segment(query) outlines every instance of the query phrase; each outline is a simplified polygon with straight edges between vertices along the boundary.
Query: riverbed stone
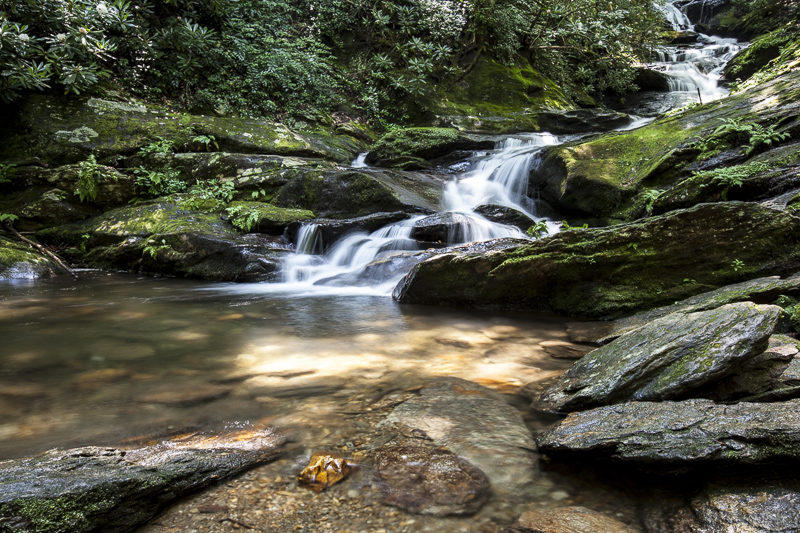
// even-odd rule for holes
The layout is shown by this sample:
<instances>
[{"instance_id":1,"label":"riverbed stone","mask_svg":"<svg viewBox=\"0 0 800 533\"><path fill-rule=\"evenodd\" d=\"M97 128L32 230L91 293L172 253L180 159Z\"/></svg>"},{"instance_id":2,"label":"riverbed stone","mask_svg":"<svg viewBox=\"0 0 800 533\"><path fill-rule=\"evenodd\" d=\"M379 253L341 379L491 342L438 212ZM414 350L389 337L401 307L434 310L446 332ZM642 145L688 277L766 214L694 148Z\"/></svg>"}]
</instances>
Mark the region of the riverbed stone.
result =
<instances>
[{"instance_id":1,"label":"riverbed stone","mask_svg":"<svg viewBox=\"0 0 800 533\"><path fill-rule=\"evenodd\" d=\"M270 430L215 435L189 434L143 448L125 449L89 447L61 451L53 450L32 458L0 462L0 531L68 531L78 533L93 531L131 531L151 518L159 511L178 498L277 457L285 438Z\"/></svg>"},{"instance_id":2,"label":"riverbed stone","mask_svg":"<svg viewBox=\"0 0 800 533\"><path fill-rule=\"evenodd\" d=\"M489 496L490 484L486 474L466 460L447 450L410 446L408 447L387 447L377 450L374 455L375 469L384 504L394 506L413 513L438 515L436 516L472 514L478 511Z\"/></svg>"},{"instance_id":3,"label":"riverbed stone","mask_svg":"<svg viewBox=\"0 0 800 533\"><path fill-rule=\"evenodd\" d=\"M553 429L540 435L537 442L542 454L588 454L612 457L616 459L649 463L705 462L756 463L768 461L797 459L800 448L800 400L770 403L741 403L730 405L720 405L706 399L694 399L677 402L635 402L598 408L571 414Z\"/></svg>"},{"instance_id":4,"label":"riverbed stone","mask_svg":"<svg viewBox=\"0 0 800 533\"><path fill-rule=\"evenodd\" d=\"M415 222L411 234L411 238L424 242L433 243L450 244L465 241L460 237L465 233L466 227L471 223L471 218L463 214L454 212L443 212L431 215Z\"/></svg>"},{"instance_id":5,"label":"riverbed stone","mask_svg":"<svg viewBox=\"0 0 800 533\"><path fill-rule=\"evenodd\" d=\"M528 511L521 516L515 526L506 530L505 533L637 533L638 530L599 512L584 507L575 506L541 511Z\"/></svg>"},{"instance_id":6,"label":"riverbed stone","mask_svg":"<svg viewBox=\"0 0 800 533\"><path fill-rule=\"evenodd\" d=\"M546 391L531 405L537 409L552 412L568 412L628 401L659 401L683 397L700 387L728 375L751 359L764 352L783 312L781 308L774 306L759 306L747 302L726 305L713 310L693 313L675 313L649 323L592 352L575 363L556 384Z\"/></svg>"},{"instance_id":7,"label":"riverbed stone","mask_svg":"<svg viewBox=\"0 0 800 533\"><path fill-rule=\"evenodd\" d=\"M520 210L508 206L504 206L493 204L484 204L475 208L474 212L482 216L487 219L497 223L512 226L517 228L524 232L532 226L536 224L536 220Z\"/></svg>"},{"instance_id":8,"label":"riverbed stone","mask_svg":"<svg viewBox=\"0 0 800 533\"><path fill-rule=\"evenodd\" d=\"M523 497L535 488L538 472L535 443L519 412L491 389L457 378L439 378L422 388L417 396L402 403L381 423L381 427L397 423L422 432L436 444L442 446L464 458L484 472L490 479L494 491L507 492L518 497Z\"/></svg>"},{"instance_id":9,"label":"riverbed stone","mask_svg":"<svg viewBox=\"0 0 800 533\"><path fill-rule=\"evenodd\" d=\"M665 305L727 285L765 276L794 274L800 261L800 247L795 236L800 232L800 219L781 211L750 203L727 202L701 205L636 222L605 228L575 229L526 243L522 246L492 253L454 253L443 254L416 265L394 291L394 297L403 303L444 305L498 309L518 309L596 318L615 318ZM697 256L699 247L703 250L702 257Z\"/></svg>"}]
</instances>

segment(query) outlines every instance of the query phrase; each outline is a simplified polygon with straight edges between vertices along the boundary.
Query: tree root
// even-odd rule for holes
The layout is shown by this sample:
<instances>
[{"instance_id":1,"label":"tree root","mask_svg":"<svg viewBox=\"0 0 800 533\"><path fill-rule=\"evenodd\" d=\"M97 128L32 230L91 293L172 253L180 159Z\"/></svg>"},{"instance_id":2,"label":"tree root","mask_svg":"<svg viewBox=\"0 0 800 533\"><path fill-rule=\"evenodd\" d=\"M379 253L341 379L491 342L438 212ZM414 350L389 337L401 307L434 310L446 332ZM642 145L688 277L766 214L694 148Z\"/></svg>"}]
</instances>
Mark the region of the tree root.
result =
<instances>
[{"instance_id":1,"label":"tree root","mask_svg":"<svg viewBox=\"0 0 800 533\"><path fill-rule=\"evenodd\" d=\"M21 241L35 248L55 261L60 267L71 275L76 278L78 277L77 273L68 267L64 261L54 253L47 249L43 246L21 235L13 226L10 222L4 222L3 227Z\"/></svg>"}]
</instances>

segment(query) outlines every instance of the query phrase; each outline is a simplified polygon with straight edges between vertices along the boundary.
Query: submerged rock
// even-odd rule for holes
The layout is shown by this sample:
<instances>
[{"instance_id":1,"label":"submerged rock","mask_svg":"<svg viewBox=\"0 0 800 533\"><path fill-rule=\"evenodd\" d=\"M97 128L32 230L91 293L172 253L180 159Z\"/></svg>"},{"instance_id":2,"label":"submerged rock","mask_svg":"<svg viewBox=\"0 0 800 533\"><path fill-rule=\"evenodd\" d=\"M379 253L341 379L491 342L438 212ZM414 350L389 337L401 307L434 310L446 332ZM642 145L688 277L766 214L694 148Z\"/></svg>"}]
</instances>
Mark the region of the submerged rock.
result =
<instances>
[{"instance_id":1,"label":"submerged rock","mask_svg":"<svg viewBox=\"0 0 800 533\"><path fill-rule=\"evenodd\" d=\"M239 432L219 436L198 434L184 435L153 446L130 450L90 447L61 451L53 450L33 458L0 462L0 531L67 531L77 533L95 531L129 532L148 520L170 503L194 491L276 458L285 439L269 430Z\"/></svg>"},{"instance_id":2,"label":"submerged rock","mask_svg":"<svg viewBox=\"0 0 800 533\"><path fill-rule=\"evenodd\" d=\"M705 385L729 374L752 358L764 352L783 310L776 306L758 306L749 302L725 305L715 310L693 313L675 313L654 321L621 337L610 344L600 347L578 361L531 406L537 409L553 412L567 412L631 401L657 401L680 398Z\"/></svg>"},{"instance_id":3,"label":"submerged rock","mask_svg":"<svg viewBox=\"0 0 800 533\"><path fill-rule=\"evenodd\" d=\"M535 220L525 213L516 209L506 206L491 204L484 204L475 208L474 212L494 222L511 226L518 228L523 232L527 231L530 227L536 224Z\"/></svg>"},{"instance_id":4,"label":"submerged rock","mask_svg":"<svg viewBox=\"0 0 800 533\"><path fill-rule=\"evenodd\" d=\"M466 460L449 451L422 447L388 447L377 450L374 455L376 473L382 493L384 504L395 506L413 513L439 515L451 515L472 514L478 511L488 498L490 489L490 484L486 474Z\"/></svg>"},{"instance_id":5,"label":"submerged rock","mask_svg":"<svg viewBox=\"0 0 800 533\"><path fill-rule=\"evenodd\" d=\"M504 530L507 533L634 533L638 531L619 521L596 511L578 506L574 507L566 507L545 511L528 511L521 516L514 527Z\"/></svg>"},{"instance_id":6,"label":"submerged rock","mask_svg":"<svg viewBox=\"0 0 800 533\"><path fill-rule=\"evenodd\" d=\"M411 233L412 238L422 242L448 244L456 243L465 241L464 236L471 221L471 218L463 214L454 212L442 212L424 218L414 223L414 227Z\"/></svg>"},{"instance_id":7,"label":"submerged rock","mask_svg":"<svg viewBox=\"0 0 800 533\"><path fill-rule=\"evenodd\" d=\"M421 389L419 395L401 404L382 422L381 426L397 423L421 431L435 443L461 456L482 470L489 478L495 491L508 492L522 498L533 486L538 476L534 441L519 412L503 400L501 396L489 389L471 382L456 378L439 378Z\"/></svg>"},{"instance_id":8,"label":"submerged rock","mask_svg":"<svg viewBox=\"0 0 800 533\"><path fill-rule=\"evenodd\" d=\"M537 440L541 452L554 454L590 452L622 460L655 463L718 461L741 463L756 463L781 459L795 460L800 452L800 400L772 403L741 403L730 405L719 405L709 400L696 399L677 402L635 402L598 408L571 414L557 426L541 435Z\"/></svg>"},{"instance_id":9,"label":"submerged rock","mask_svg":"<svg viewBox=\"0 0 800 533\"><path fill-rule=\"evenodd\" d=\"M800 263L800 245L795 237L800 231L800 219L780 211L749 203L729 202L717 204L705 204L636 222L605 228L579 229L561 232L518 247L492 253L456 252L440 255L418 264L395 289L395 298L404 303L529 310L601 318L616 317L674 302L718 287L759 277L794 273Z\"/></svg>"}]
</instances>

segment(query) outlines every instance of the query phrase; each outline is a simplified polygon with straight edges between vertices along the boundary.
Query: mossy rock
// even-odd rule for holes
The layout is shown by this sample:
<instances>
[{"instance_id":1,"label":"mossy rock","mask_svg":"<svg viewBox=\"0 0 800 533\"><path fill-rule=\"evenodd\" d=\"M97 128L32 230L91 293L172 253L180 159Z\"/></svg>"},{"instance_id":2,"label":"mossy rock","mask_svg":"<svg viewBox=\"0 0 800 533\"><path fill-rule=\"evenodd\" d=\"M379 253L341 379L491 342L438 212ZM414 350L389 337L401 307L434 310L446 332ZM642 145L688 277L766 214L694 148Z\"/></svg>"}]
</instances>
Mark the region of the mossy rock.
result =
<instances>
[{"instance_id":1,"label":"mossy rock","mask_svg":"<svg viewBox=\"0 0 800 533\"><path fill-rule=\"evenodd\" d=\"M518 309L598 318L623 316L664 305L726 285L764 276L790 274L797 270L800 259L800 219L781 211L749 203L728 202L701 205L640 221L604 228L568 230L518 248L495 253L448 253L420 263L394 291L399 302L489 308Z\"/></svg>"},{"instance_id":2,"label":"mossy rock","mask_svg":"<svg viewBox=\"0 0 800 533\"><path fill-rule=\"evenodd\" d=\"M792 39L784 30L780 29L754 39L751 45L738 53L726 65L722 75L727 79L733 81L738 79L743 81L750 78L774 59L780 56L781 48Z\"/></svg>"},{"instance_id":3,"label":"mossy rock","mask_svg":"<svg viewBox=\"0 0 800 533\"><path fill-rule=\"evenodd\" d=\"M278 240L258 235L243 235L228 222L220 219L219 215L181 208L178 197L175 203L157 200L115 209L84 221L41 230L36 234L43 242L71 246L75 255L88 266L129 270L173 276L225 281L260 281L277 279L281 258L290 250Z\"/></svg>"},{"instance_id":4,"label":"mossy rock","mask_svg":"<svg viewBox=\"0 0 800 533\"><path fill-rule=\"evenodd\" d=\"M494 147L494 142L486 139L480 139L460 132L452 128L409 128L390 132L381 138L372 148L366 157L366 162L373 165L383 167L392 167L408 170L416 170L429 167L428 161L461 150L471 150L490 149Z\"/></svg>"},{"instance_id":5,"label":"mossy rock","mask_svg":"<svg viewBox=\"0 0 800 533\"><path fill-rule=\"evenodd\" d=\"M308 210L323 218L346 219L360 217L376 213L400 211L417 213L434 211L438 209L444 185L442 181L419 174L389 171L326 171L317 170L300 172L283 187L273 201L275 206Z\"/></svg>"},{"instance_id":6,"label":"mossy rock","mask_svg":"<svg viewBox=\"0 0 800 533\"><path fill-rule=\"evenodd\" d=\"M264 121L171 113L154 107L92 98L75 97L71 98L33 95L14 105L1 108L3 121L0 130L5 141L0 148L0 161L21 163L35 161L53 165L76 163L95 153L100 160L110 160L122 155L131 155L160 137L173 141L177 150L193 151L192 138L198 135L213 136L220 150L232 152L323 158L339 162L349 162L366 147L362 142L348 136L317 132L301 134L283 125Z\"/></svg>"},{"instance_id":7,"label":"mossy rock","mask_svg":"<svg viewBox=\"0 0 800 533\"><path fill-rule=\"evenodd\" d=\"M534 70L526 59L518 56L513 65L505 65L482 53L468 73L459 81L434 85L429 93L421 97L415 97L416 113L412 113L412 122L422 125L453 127L465 132L484 133L513 133L527 131L539 131L537 116L540 111L571 110L577 108L556 83Z\"/></svg>"},{"instance_id":8,"label":"mossy rock","mask_svg":"<svg viewBox=\"0 0 800 533\"><path fill-rule=\"evenodd\" d=\"M547 149L542 165L531 174L530 187L537 189L545 200L558 209L575 215L610 219L631 220L643 214L640 193L648 189L667 189L691 175L692 164L704 155L697 143L729 119L779 126L778 131L788 132L793 138L800 137L800 120L795 112L800 97L800 72L786 72L770 81L724 99L700 106L661 119L647 126L631 131L604 134L585 141L576 141ZM741 162L739 151L730 152L736 163ZM729 166L732 161L716 160L717 166Z\"/></svg>"},{"instance_id":9,"label":"mossy rock","mask_svg":"<svg viewBox=\"0 0 800 533\"><path fill-rule=\"evenodd\" d=\"M260 202L243 201L229 203L225 210L233 225L248 232L257 232L281 235L290 224L314 219L314 213L307 210L277 207L273 205Z\"/></svg>"},{"instance_id":10,"label":"mossy rock","mask_svg":"<svg viewBox=\"0 0 800 533\"><path fill-rule=\"evenodd\" d=\"M63 273L59 266L51 259L36 251L28 245L11 240L0 234L0 280L31 279L45 278Z\"/></svg>"}]
</instances>

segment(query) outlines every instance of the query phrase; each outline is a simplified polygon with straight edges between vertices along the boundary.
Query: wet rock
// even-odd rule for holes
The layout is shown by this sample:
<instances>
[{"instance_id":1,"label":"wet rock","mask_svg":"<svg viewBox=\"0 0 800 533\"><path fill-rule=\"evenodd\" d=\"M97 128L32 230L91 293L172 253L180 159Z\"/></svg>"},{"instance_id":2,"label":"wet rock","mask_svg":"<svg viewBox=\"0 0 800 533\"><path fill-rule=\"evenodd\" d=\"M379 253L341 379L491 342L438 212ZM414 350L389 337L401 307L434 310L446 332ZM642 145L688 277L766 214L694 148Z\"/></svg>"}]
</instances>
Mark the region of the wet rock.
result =
<instances>
[{"instance_id":1,"label":"wet rock","mask_svg":"<svg viewBox=\"0 0 800 533\"><path fill-rule=\"evenodd\" d=\"M550 357L564 359L580 359L594 349L593 347L583 346L563 341L545 341L538 343Z\"/></svg>"},{"instance_id":2,"label":"wet rock","mask_svg":"<svg viewBox=\"0 0 800 533\"><path fill-rule=\"evenodd\" d=\"M669 44L679 45L682 44L692 44L697 43L700 37L698 33L693 31L675 31L668 33Z\"/></svg>"},{"instance_id":3,"label":"wet rock","mask_svg":"<svg viewBox=\"0 0 800 533\"><path fill-rule=\"evenodd\" d=\"M292 241L296 242L298 231L304 224L313 224L317 226L316 230L321 238L321 246L323 250L327 249L335 242L347 234L358 232L372 233L388 225L397 223L407 219L411 216L403 211L383 212L371 214L366 216L346 219L317 219L289 224L284 235Z\"/></svg>"},{"instance_id":4,"label":"wet rock","mask_svg":"<svg viewBox=\"0 0 800 533\"><path fill-rule=\"evenodd\" d=\"M722 10L727 4L728 0L693 0L683 5L682 10L693 24L703 23L708 21Z\"/></svg>"},{"instance_id":5,"label":"wet rock","mask_svg":"<svg viewBox=\"0 0 800 533\"><path fill-rule=\"evenodd\" d=\"M719 405L705 398L676 402L635 402L598 408L571 414L557 426L536 439L542 453L557 454L588 452L623 460L659 463L722 461L740 463L756 463L781 459L797 459L800 447L800 400L771 403L741 403L730 405Z\"/></svg>"},{"instance_id":6,"label":"wet rock","mask_svg":"<svg viewBox=\"0 0 800 533\"><path fill-rule=\"evenodd\" d=\"M589 323L570 323L567 329L571 339L575 342L590 342L604 344L624 334L639 328L657 319L676 312L689 313L714 309L732 303L746 301L762 304L774 302L779 295L800 296L800 276L792 276L786 279L781 279L777 276L754 279L722 287L713 291L705 292L667 306L661 307L611 322Z\"/></svg>"},{"instance_id":7,"label":"wet rock","mask_svg":"<svg viewBox=\"0 0 800 533\"><path fill-rule=\"evenodd\" d=\"M90 447L61 451L53 450L33 458L0 462L0 529L7 531L68 531L77 533L93 531L131 531L146 522L167 505L181 497L277 457L284 438L269 430L241 432L217 436L197 434L183 436L151 446L130 450Z\"/></svg>"},{"instance_id":8,"label":"wet rock","mask_svg":"<svg viewBox=\"0 0 800 533\"><path fill-rule=\"evenodd\" d=\"M430 514L438 516L472 514L478 511L488 498L490 490L489 480L483 472L466 460L449 451L422 447L388 447L377 450L374 455L376 477L378 478L384 504L394 506L416 514Z\"/></svg>"},{"instance_id":9,"label":"wet rock","mask_svg":"<svg viewBox=\"0 0 800 533\"><path fill-rule=\"evenodd\" d=\"M517 410L505 402L501 396L487 388L458 378L439 378L421 389L418 396L406 401L397 407L379 426L384 426L396 423L424 432L435 444L442 446L464 458L484 472L489 478L495 491L508 492L523 498L537 481L538 473L534 443L529 431Z\"/></svg>"},{"instance_id":10,"label":"wet rock","mask_svg":"<svg viewBox=\"0 0 800 533\"><path fill-rule=\"evenodd\" d=\"M6 238L0 233L0 280L27 279L36 279L49 277L64 273L62 269L51 259L26 245Z\"/></svg>"},{"instance_id":11,"label":"wet rock","mask_svg":"<svg viewBox=\"0 0 800 533\"><path fill-rule=\"evenodd\" d=\"M578 229L566 231L514 248L487 254L465 252L443 254L418 264L395 289L395 298L404 303L529 310L601 318L617 317L671 303L723 286L759 277L794 273L800 261L800 246L795 238L800 230L800 219L780 211L749 203L728 202L716 204L705 204L636 222L605 228ZM698 261L698 247L703 249L702 261Z\"/></svg>"},{"instance_id":12,"label":"wet rock","mask_svg":"<svg viewBox=\"0 0 800 533\"><path fill-rule=\"evenodd\" d=\"M493 141L462 133L455 129L449 128L409 128L390 132L385 135L375 144L366 157L366 163L381 167L393 167L405 170L418 170L430 167L429 160L448 155L452 152L462 150L472 150L491 149L495 146Z\"/></svg>"},{"instance_id":13,"label":"wet rock","mask_svg":"<svg viewBox=\"0 0 800 533\"><path fill-rule=\"evenodd\" d=\"M632 120L628 115L614 111L595 109L579 109L556 113L544 112L539 114L539 123L542 131L546 131L555 134L566 134L609 131L629 124Z\"/></svg>"},{"instance_id":14,"label":"wet rock","mask_svg":"<svg viewBox=\"0 0 800 533\"><path fill-rule=\"evenodd\" d=\"M475 213L479 214L487 219L497 223L512 226L517 228L524 232L532 226L536 224L536 220L533 219L525 213L516 209L510 207L491 204L483 204L474 209Z\"/></svg>"},{"instance_id":15,"label":"wet rock","mask_svg":"<svg viewBox=\"0 0 800 533\"><path fill-rule=\"evenodd\" d=\"M532 404L534 408L551 412L567 412L629 401L658 401L683 397L700 387L730 374L749 360L764 352L783 311L778 306L760 306L750 303L727 304L715 310L692 313L675 313L654 321L617 339L613 342L595 350L575 363L557 383Z\"/></svg>"},{"instance_id":16,"label":"wet rock","mask_svg":"<svg viewBox=\"0 0 800 533\"><path fill-rule=\"evenodd\" d=\"M661 71L645 68L637 68L636 75L634 82L641 91L646 91L669 92L669 76Z\"/></svg>"},{"instance_id":17,"label":"wet rock","mask_svg":"<svg viewBox=\"0 0 800 533\"><path fill-rule=\"evenodd\" d=\"M698 531L738 531L758 533L788 532L800 530L800 486L795 482L790 481L788 486L762 484L754 486L750 485L732 487L728 486L711 486L693 500L691 506L698 519L700 527Z\"/></svg>"},{"instance_id":18,"label":"wet rock","mask_svg":"<svg viewBox=\"0 0 800 533\"><path fill-rule=\"evenodd\" d=\"M521 516L515 526L507 530L507 533L636 533L638 530L596 511L577 506L575 507L567 507L546 511L528 511Z\"/></svg>"},{"instance_id":19,"label":"wet rock","mask_svg":"<svg viewBox=\"0 0 800 533\"><path fill-rule=\"evenodd\" d=\"M449 244L459 242L464 242L463 235L465 234L467 226L471 223L472 219L464 214L452 212L442 212L424 218L414 223L414 227L411 233L411 238L424 242Z\"/></svg>"}]
</instances>

